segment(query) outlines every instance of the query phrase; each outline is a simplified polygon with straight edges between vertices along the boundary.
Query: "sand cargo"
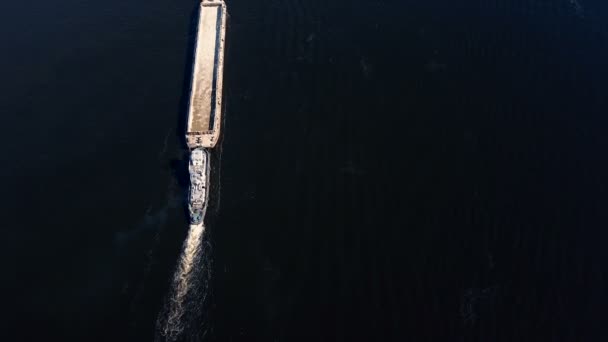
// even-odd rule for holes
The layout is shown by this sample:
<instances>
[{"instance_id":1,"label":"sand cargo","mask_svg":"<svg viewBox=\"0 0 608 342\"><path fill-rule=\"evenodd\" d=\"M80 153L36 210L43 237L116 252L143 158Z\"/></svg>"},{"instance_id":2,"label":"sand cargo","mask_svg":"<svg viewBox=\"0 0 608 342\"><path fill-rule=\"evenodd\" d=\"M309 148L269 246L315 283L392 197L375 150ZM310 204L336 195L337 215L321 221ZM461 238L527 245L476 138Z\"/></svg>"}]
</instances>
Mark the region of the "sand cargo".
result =
<instances>
[{"instance_id":1,"label":"sand cargo","mask_svg":"<svg viewBox=\"0 0 608 342\"><path fill-rule=\"evenodd\" d=\"M198 24L190 98L188 112L186 139L187 144L190 149L201 148L213 148L219 139L221 126L222 106L222 89L224 57L224 47L227 15L225 2L217 0L203 0L200 5Z\"/></svg>"}]
</instances>

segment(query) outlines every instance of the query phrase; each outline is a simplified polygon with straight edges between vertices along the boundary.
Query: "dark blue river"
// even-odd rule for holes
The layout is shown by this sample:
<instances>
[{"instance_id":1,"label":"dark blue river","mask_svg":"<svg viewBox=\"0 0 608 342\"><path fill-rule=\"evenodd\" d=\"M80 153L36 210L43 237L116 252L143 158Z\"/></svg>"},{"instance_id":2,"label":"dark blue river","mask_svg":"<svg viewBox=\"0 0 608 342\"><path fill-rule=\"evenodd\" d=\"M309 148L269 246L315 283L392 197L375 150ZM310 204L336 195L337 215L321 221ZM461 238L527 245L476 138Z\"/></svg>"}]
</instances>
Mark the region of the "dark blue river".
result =
<instances>
[{"instance_id":1,"label":"dark blue river","mask_svg":"<svg viewBox=\"0 0 608 342\"><path fill-rule=\"evenodd\" d=\"M208 214L203 266L180 340L190 341L608 341L605 321L608 297L608 2L597 0L364 0L226 0L229 12L224 82L225 118L222 143L214 151L212 204ZM0 3L0 180L0 244L3 341L164 341L159 325L188 226L186 205L188 153L183 138L198 2L194 0L70 0Z\"/></svg>"}]
</instances>

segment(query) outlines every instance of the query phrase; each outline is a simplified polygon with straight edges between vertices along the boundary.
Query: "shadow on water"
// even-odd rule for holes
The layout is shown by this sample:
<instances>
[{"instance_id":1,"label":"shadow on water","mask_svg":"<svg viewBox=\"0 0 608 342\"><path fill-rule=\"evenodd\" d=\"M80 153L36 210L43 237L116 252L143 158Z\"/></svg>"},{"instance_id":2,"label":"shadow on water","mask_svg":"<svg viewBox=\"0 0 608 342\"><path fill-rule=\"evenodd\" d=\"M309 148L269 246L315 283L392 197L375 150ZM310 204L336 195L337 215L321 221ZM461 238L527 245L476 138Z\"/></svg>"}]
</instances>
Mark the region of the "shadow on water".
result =
<instances>
[{"instance_id":1,"label":"shadow on water","mask_svg":"<svg viewBox=\"0 0 608 342\"><path fill-rule=\"evenodd\" d=\"M190 93L192 82L192 74L194 66L194 56L196 48L197 30L198 21L200 16L200 11L198 5L193 9L190 18L188 36L188 41L187 39L188 46L186 54L186 59L184 65L182 87L182 93L180 98L178 112L179 110L177 130L177 133L180 138L181 144L184 149L187 149L186 140L182 137L187 127L188 109L190 98Z\"/></svg>"},{"instance_id":2,"label":"shadow on water","mask_svg":"<svg viewBox=\"0 0 608 342\"><path fill-rule=\"evenodd\" d=\"M182 90L177 111L177 120L176 135L179 142L180 149L180 153L178 158L170 160L170 166L173 175L180 186L186 190L189 186L189 179L188 166L189 150L186 143L185 134L187 127L188 112L190 97L190 93L192 82L192 74L194 66L194 56L196 48L197 27L200 14L198 4L192 10L192 14L189 20L187 46L183 70ZM185 216L189 215L187 208L184 204L182 210ZM187 203L187 193L183 194L184 203Z\"/></svg>"}]
</instances>

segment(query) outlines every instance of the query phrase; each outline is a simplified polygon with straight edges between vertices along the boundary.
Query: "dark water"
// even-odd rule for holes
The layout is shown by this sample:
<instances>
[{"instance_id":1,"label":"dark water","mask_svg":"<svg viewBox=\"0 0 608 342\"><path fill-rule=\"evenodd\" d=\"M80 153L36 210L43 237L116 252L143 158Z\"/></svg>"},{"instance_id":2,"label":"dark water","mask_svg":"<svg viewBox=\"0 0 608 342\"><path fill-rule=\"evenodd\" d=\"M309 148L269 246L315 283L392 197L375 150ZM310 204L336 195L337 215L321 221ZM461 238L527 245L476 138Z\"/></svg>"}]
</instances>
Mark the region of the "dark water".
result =
<instances>
[{"instance_id":1,"label":"dark water","mask_svg":"<svg viewBox=\"0 0 608 342\"><path fill-rule=\"evenodd\" d=\"M207 295L200 311L191 316L184 339L214 341L597 341L606 340L608 205L608 2L586 0L400 1L230 0L225 77L226 116L223 145L216 152L215 182L219 183L210 217L208 261L213 275L200 289ZM197 1L42 1L0 3L0 101L2 205L2 340L152 341L159 338L156 325L187 230L185 204L187 155L181 137Z\"/></svg>"}]
</instances>

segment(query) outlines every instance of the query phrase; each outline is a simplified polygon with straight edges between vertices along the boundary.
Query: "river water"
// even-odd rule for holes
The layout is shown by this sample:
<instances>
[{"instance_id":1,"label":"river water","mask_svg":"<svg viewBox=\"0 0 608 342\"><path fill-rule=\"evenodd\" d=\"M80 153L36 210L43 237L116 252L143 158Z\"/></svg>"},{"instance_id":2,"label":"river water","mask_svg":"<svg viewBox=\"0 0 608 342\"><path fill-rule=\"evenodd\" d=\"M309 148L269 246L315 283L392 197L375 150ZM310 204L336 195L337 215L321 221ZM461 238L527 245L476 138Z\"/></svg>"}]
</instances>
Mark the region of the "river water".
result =
<instances>
[{"instance_id":1,"label":"river water","mask_svg":"<svg viewBox=\"0 0 608 342\"><path fill-rule=\"evenodd\" d=\"M607 300L608 146L608 2L581 0L402 1L390 0L229 0L225 80L225 122L222 145L214 151L212 204L209 211L201 268L182 339L193 341L606 341L604 322ZM3 267L3 333L6 340L145 341L164 340L158 326L188 230L186 205L187 155L182 138L196 16L197 1L37 0L0 3L0 111L2 178L0 259Z\"/></svg>"}]
</instances>

